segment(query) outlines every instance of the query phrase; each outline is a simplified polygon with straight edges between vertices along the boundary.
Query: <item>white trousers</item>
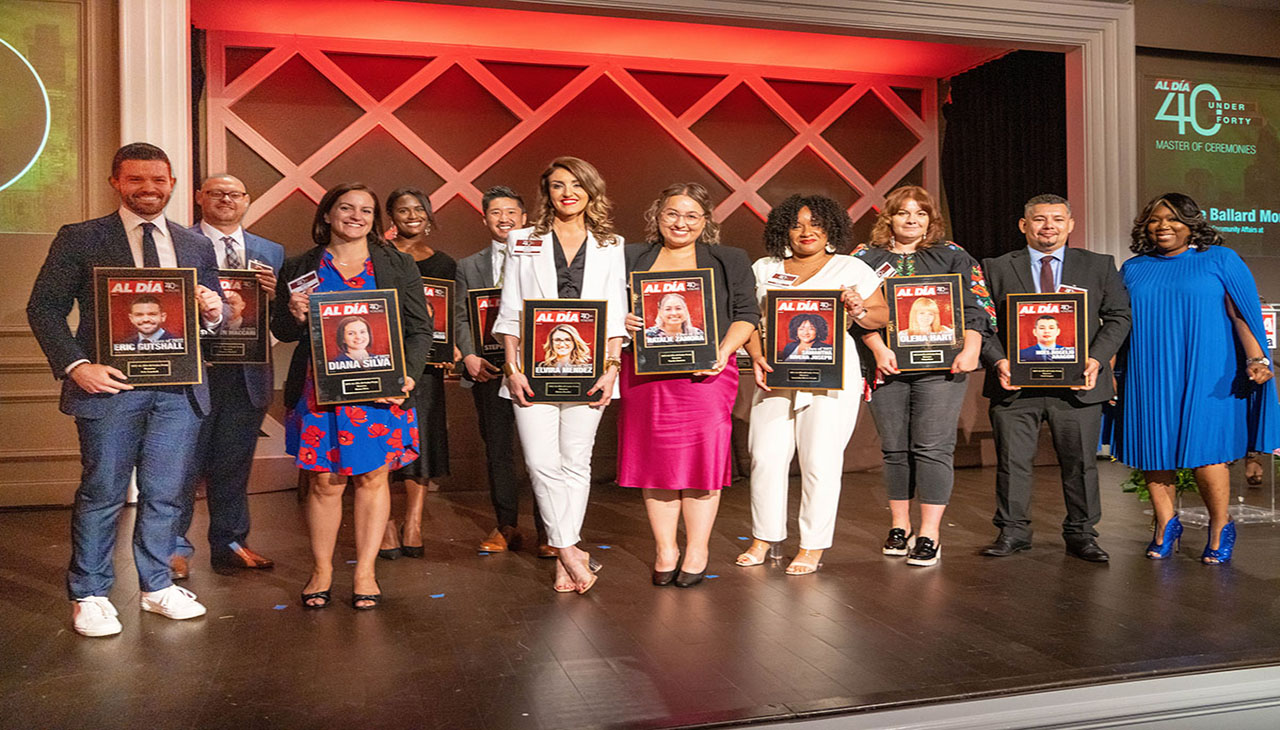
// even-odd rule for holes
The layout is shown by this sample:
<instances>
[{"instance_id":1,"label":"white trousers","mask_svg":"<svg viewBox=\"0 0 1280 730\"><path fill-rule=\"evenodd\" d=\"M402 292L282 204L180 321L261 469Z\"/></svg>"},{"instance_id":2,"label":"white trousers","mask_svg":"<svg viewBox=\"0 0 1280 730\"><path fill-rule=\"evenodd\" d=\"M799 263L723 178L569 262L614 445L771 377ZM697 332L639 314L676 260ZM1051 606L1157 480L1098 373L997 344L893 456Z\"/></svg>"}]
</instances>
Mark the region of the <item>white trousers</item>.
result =
<instances>
[{"instance_id":1,"label":"white trousers","mask_svg":"<svg viewBox=\"0 0 1280 730\"><path fill-rule=\"evenodd\" d=\"M603 411L582 403L562 404L538 403L526 407L514 406L516 424L537 504L548 534L548 544L560 549L578 544L589 495L592 452L596 433Z\"/></svg>"},{"instance_id":2,"label":"white trousers","mask_svg":"<svg viewBox=\"0 0 1280 730\"><path fill-rule=\"evenodd\" d=\"M842 391L824 391L833 395L815 394L808 405L795 410L796 391L757 392L751 411L749 434L751 461L751 496L753 535L756 539L780 543L787 538L787 505L790 463L798 449L802 492L798 519L801 549L828 549L832 543L842 479L844 452L856 424L862 389L861 378Z\"/></svg>"}]
</instances>

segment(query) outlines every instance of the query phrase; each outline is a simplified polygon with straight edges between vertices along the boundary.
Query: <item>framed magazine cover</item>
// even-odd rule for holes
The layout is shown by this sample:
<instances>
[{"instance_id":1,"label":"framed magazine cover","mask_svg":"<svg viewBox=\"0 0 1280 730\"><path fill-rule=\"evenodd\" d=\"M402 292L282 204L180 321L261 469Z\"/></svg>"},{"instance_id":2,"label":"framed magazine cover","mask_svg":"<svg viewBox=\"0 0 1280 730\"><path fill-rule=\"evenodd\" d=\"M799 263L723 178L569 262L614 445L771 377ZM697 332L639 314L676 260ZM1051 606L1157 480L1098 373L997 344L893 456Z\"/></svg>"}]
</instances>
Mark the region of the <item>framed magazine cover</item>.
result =
<instances>
[{"instance_id":1,"label":"framed magazine cover","mask_svg":"<svg viewBox=\"0 0 1280 730\"><path fill-rule=\"evenodd\" d=\"M321 405L368 401L386 397L404 397L405 369L402 332L396 291L381 289L317 293L310 295L310 337L317 401Z\"/></svg>"},{"instance_id":2,"label":"framed magazine cover","mask_svg":"<svg viewBox=\"0 0 1280 730\"><path fill-rule=\"evenodd\" d=\"M270 362L269 321L269 305L266 293L258 283L256 271L251 269L222 269L217 273L227 307L224 322L214 330L201 330L201 344L205 361L212 363L241 364L265 364Z\"/></svg>"},{"instance_id":3,"label":"framed magazine cover","mask_svg":"<svg viewBox=\"0 0 1280 730\"><path fill-rule=\"evenodd\" d=\"M890 318L885 330L886 345L895 353L899 371L949 370L955 357L964 345L963 281L959 273L935 275L894 276L885 280L886 300L890 306Z\"/></svg>"},{"instance_id":4,"label":"framed magazine cover","mask_svg":"<svg viewBox=\"0 0 1280 730\"><path fill-rule=\"evenodd\" d=\"M550 300L525 300L522 321L522 366L534 395L534 402L586 402L597 398L587 393L602 373L605 355L607 302L602 300L554 299Z\"/></svg>"},{"instance_id":5,"label":"framed magazine cover","mask_svg":"<svg viewBox=\"0 0 1280 730\"><path fill-rule=\"evenodd\" d=\"M455 317L453 307L456 283L451 280L426 277L422 277L424 291L428 312L433 328L433 346L428 356L427 364L442 365L454 363L454 325Z\"/></svg>"},{"instance_id":6,"label":"framed magazine cover","mask_svg":"<svg viewBox=\"0 0 1280 730\"><path fill-rule=\"evenodd\" d=\"M1085 385L1084 371L1088 357L1089 330L1087 312L1087 292L1060 292L1047 294L1017 293L1007 295L1006 317L1009 321L1001 323L1006 336L1006 352L1009 357L1012 385L1024 387L1068 387Z\"/></svg>"},{"instance_id":7,"label":"framed magazine cover","mask_svg":"<svg viewBox=\"0 0 1280 730\"><path fill-rule=\"evenodd\" d=\"M500 368L505 362L505 348L503 342L498 339L493 330L499 312L501 301L501 287L473 289L468 292L468 312L472 338L477 355Z\"/></svg>"},{"instance_id":8,"label":"framed magazine cover","mask_svg":"<svg viewBox=\"0 0 1280 730\"><path fill-rule=\"evenodd\" d=\"M192 268L136 268L94 267L97 363L114 367L124 373L132 386L188 385L201 383L202 379L199 315L196 303L196 270Z\"/></svg>"},{"instance_id":9,"label":"framed magazine cover","mask_svg":"<svg viewBox=\"0 0 1280 730\"><path fill-rule=\"evenodd\" d=\"M640 374L692 373L714 367L718 353L717 326L718 322L713 277L710 268L675 271L639 271L631 273L631 297L633 312L644 321L644 329L633 338L635 373Z\"/></svg>"},{"instance_id":10,"label":"framed magazine cover","mask_svg":"<svg viewBox=\"0 0 1280 730\"><path fill-rule=\"evenodd\" d=\"M773 371L767 374L766 383L771 388L842 389L845 351L845 314L840 289L828 290L769 290L766 295L764 345L766 361Z\"/></svg>"}]
</instances>

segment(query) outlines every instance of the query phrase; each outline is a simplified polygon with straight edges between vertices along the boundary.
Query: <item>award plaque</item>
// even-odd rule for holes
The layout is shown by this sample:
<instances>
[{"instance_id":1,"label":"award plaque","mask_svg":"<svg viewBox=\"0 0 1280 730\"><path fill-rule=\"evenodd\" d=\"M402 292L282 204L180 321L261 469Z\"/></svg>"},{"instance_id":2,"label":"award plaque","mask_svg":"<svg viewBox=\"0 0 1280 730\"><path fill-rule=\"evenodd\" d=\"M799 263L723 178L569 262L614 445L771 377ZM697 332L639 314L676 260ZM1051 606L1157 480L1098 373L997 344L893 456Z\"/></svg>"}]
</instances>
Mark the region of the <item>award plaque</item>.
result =
<instances>
[{"instance_id":1,"label":"award plaque","mask_svg":"<svg viewBox=\"0 0 1280 730\"><path fill-rule=\"evenodd\" d=\"M1264 329L1266 340L1265 347L1268 352L1276 350L1278 346L1277 337L1277 321L1278 307L1274 304L1263 305L1262 314Z\"/></svg>"},{"instance_id":2,"label":"award plaque","mask_svg":"<svg viewBox=\"0 0 1280 730\"><path fill-rule=\"evenodd\" d=\"M1084 371L1088 356L1089 329L1087 318L1087 292L1063 292L1046 294L1018 293L1007 295L1006 322L1001 323L1007 338L1006 351L1009 357L1012 385L1024 387L1069 387L1085 385Z\"/></svg>"},{"instance_id":3,"label":"award plaque","mask_svg":"<svg viewBox=\"0 0 1280 730\"><path fill-rule=\"evenodd\" d=\"M433 345L427 359L428 364L441 365L454 363L454 314L453 305L456 283L451 280L422 277L425 297L429 316L433 329Z\"/></svg>"},{"instance_id":4,"label":"award plaque","mask_svg":"<svg viewBox=\"0 0 1280 730\"><path fill-rule=\"evenodd\" d=\"M605 350L607 301L600 300L554 299L550 300L525 300L522 322L522 365L536 402L587 402L599 398L598 394L587 395L603 371Z\"/></svg>"},{"instance_id":5,"label":"award plaque","mask_svg":"<svg viewBox=\"0 0 1280 730\"><path fill-rule=\"evenodd\" d=\"M766 376L766 384L771 388L842 389L846 325L840 290L789 290L769 290L766 295L763 345L767 364L774 370Z\"/></svg>"},{"instance_id":6,"label":"award plaque","mask_svg":"<svg viewBox=\"0 0 1280 730\"><path fill-rule=\"evenodd\" d=\"M94 267L97 349L97 363L120 369L133 386L183 385L200 383L202 379L198 312L196 302L196 270L191 268L128 268Z\"/></svg>"},{"instance_id":7,"label":"award plaque","mask_svg":"<svg viewBox=\"0 0 1280 730\"><path fill-rule=\"evenodd\" d=\"M886 298L890 305L890 319L885 331L885 343L895 354L899 371L949 370L954 359L964 345L964 317L962 295L963 282L960 274L896 276L885 280Z\"/></svg>"},{"instance_id":8,"label":"award plaque","mask_svg":"<svg viewBox=\"0 0 1280 730\"><path fill-rule=\"evenodd\" d=\"M220 283L227 306L222 324L213 331L201 329L201 345L204 358L209 363L244 364L265 364L270 362L268 299L266 293L259 284L254 270L221 269L218 273Z\"/></svg>"},{"instance_id":9,"label":"award plaque","mask_svg":"<svg viewBox=\"0 0 1280 730\"><path fill-rule=\"evenodd\" d=\"M501 286L491 288L473 289L468 292L468 311L472 338L476 354L499 368L505 363L505 350L504 343L498 339L493 330L499 312L501 301Z\"/></svg>"},{"instance_id":10,"label":"award plaque","mask_svg":"<svg viewBox=\"0 0 1280 730\"><path fill-rule=\"evenodd\" d=\"M633 312L643 320L644 328L633 340L635 370L637 374L690 373L713 368L718 356L717 317L712 274L710 268L680 271L638 272L631 273L631 297Z\"/></svg>"},{"instance_id":11,"label":"award plaque","mask_svg":"<svg viewBox=\"0 0 1280 730\"><path fill-rule=\"evenodd\" d=\"M321 406L404 396L405 366L397 292L393 290L355 290L310 294L310 337L317 401Z\"/></svg>"}]
</instances>

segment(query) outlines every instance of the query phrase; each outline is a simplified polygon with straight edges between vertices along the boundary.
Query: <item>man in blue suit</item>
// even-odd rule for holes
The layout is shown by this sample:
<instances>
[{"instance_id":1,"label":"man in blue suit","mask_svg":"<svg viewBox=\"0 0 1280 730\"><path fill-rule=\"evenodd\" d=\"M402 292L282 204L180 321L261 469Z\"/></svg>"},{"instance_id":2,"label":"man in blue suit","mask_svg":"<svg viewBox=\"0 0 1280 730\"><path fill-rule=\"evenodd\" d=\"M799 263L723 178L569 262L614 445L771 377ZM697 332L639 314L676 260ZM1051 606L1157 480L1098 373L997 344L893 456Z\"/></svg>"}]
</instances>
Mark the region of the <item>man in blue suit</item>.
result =
<instances>
[{"instance_id":1,"label":"man in blue suit","mask_svg":"<svg viewBox=\"0 0 1280 730\"><path fill-rule=\"evenodd\" d=\"M141 609L175 619L190 619L206 613L194 594L171 583L168 560L181 507L182 488L202 417L209 409L208 385L132 387L121 370L95 362L97 338L93 272L94 267L188 267L197 269L196 303L205 327L219 327L224 313L214 258L207 241L163 216L175 183L165 151L143 142L122 146L113 159L110 182L122 202L116 213L61 228L33 287L27 310L29 323L56 376L63 380L60 409L75 418L82 457L82 475L72 514L72 551L67 580L74 630L85 636L108 636L122 631L116 610L107 597L114 581L112 558L119 514L124 506L132 472L137 469L138 502L132 549L141 589ZM79 306L79 327L73 335L66 320L74 304Z\"/></svg>"},{"instance_id":2,"label":"man in blue suit","mask_svg":"<svg viewBox=\"0 0 1280 730\"><path fill-rule=\"evenodd\" d=\"M270 569L275 563L248 548L247 539L250 526L247 494L248 482L261 425L275 391L272 365L213 364L208 367L211 411L201 426L193 471L184 494L184 503L170 566L175 580L189 576L189 559L195 549L186 536L192 519L196 482L205 480L210 524L208 532L211 564L218 573L247 569ZM245 231L240 224L251 202L243 182L229 174L216 174L204 179L195 197L202 213L201 222L191 229L210 240L220 269L258 269L258 281L269 300L275 297L276 276L285 258L282 245ZM237 327L235 307L225 325ZM260 327L268 320L264 313L259 313Z\"/></svg>"}]
</instances>

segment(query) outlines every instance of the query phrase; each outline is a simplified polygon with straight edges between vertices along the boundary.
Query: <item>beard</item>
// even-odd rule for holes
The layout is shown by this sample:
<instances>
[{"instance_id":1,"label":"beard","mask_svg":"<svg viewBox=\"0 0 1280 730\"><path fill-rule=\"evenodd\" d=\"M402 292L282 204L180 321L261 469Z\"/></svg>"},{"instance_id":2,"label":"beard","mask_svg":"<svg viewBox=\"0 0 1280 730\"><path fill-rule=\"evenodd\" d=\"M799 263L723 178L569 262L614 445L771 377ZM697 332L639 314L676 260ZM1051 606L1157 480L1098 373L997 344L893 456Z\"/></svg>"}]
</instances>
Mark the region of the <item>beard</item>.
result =
<instances>
[{"instance_id":1,"label":"beard","mask_svg":"<svg viewBox=\"0 0 1280 730\"><path fill-rule=\"evenodd\" d=\"M143 196L139 194L123 195L123 202L128 209L142 216L153 216L163 211L170 199L171 195L161 195L158 199L150 196Z\"/></svg>"}]
</instances>

